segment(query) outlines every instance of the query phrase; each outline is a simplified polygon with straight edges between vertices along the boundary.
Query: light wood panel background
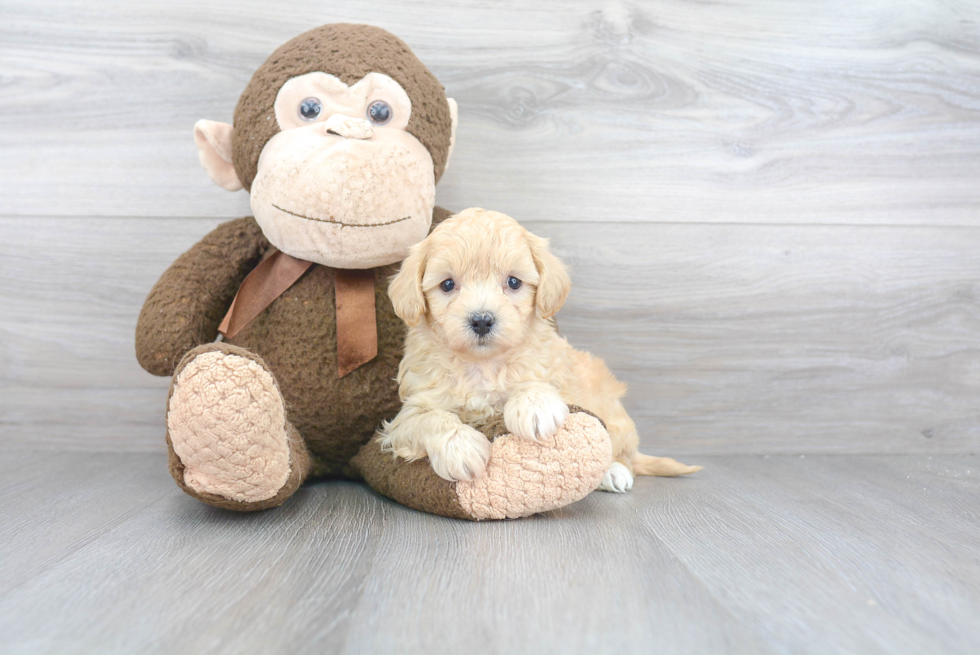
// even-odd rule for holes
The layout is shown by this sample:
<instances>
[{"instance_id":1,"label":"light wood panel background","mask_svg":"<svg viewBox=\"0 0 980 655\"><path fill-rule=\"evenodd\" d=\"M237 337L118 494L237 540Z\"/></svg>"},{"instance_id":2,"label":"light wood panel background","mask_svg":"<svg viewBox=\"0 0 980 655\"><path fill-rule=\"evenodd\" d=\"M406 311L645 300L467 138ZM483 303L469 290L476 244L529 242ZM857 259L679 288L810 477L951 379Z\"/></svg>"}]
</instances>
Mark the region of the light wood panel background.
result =
<instances>
[{"instance_id":1,"label":"light wood panel background","mask_svg":"<svg viewBox=\"0 0 980 655\"><path fill-rule=\"evenodd\" d=\"M229 121L238 96L254 70L276 46L304 30L328 21L370 22L389 28L409 43L461 104L458 145L437 201L448 208L482 206L508 212L548 237L572 268L575 288L559 322L574 344L603 355L632 389L628 400L649 449L664 453L965 453L980 448L980 13L976 2L786 2L754 0L712 5L686 1L398 2L50 2L1 0L0 16L0 440L6 447L161 450L166 382L143 373L134 361L132 335L140 304L156 278L175 257L223 219L249 214L247 197L215 188L200 169L189 131L199 117Z\"/></svg>"}]
</instances>

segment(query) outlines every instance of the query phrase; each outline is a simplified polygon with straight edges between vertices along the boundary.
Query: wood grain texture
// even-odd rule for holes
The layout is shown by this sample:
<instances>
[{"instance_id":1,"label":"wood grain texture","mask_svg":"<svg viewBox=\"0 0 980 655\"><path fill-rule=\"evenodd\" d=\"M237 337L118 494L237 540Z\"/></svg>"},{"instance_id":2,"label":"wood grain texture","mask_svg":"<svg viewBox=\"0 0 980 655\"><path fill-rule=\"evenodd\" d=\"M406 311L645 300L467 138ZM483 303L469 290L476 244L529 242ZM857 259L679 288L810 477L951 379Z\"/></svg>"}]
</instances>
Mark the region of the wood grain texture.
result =
<instances>
[{"instance_id":1,"label":"wood grain texture","mask_svg":"<svg viewBox=\"0 0 980 655\"><path fill-rule=\"evenodd\" d=\"M440 188L442 203L453 207L482 206L537 219L647 221L974 225L980 201L980 7L969 0L927 0L895 6L886 2L744 0L729 4L666 0L627 2L591 0L457 4L440 1L360 0L338 3L179 0L168 3L48 0L5 0L0 28L0 194L7 215L234 216L248 213L245 194L231 196L212 185L198 165L190 129L199 118L229 121L238 97L256 67L282 42L325 21L373 22L405 38L460 103L461 123L454 161Z\"/></svg>"},{"instance_id":2,"label":"wood grain texture","mask_svg":"<svg viewBox=\"0 0 980 655\"><path fill-rule=\"evenodd\" d=\"M158 458L135 454L89 455L81 457L74 453L37 453L3 453L5 464L0 485L0 542L3 555L0 559L0 596L8 593L47 568L51 567L144 510L160 498L160 485L166 473ZM156 478L157 484L144 484Z\"/></svg>"},{"instance_id":3,"label":"wood grain texture","mask_svg":"<svg viewBox=\"0 0 980 655\"><path fill-rule=\"evenodd\" d=\"M763 458L733 457L722 462L695 491L661 484L661 494L639 508L639 516L737 617L761 626L766 643L793 644L783 652L926 653L968 653L977 649L980 638L975 619L980 605L980 566L977 561L975 508L978 498L977 457L807 457L799 458ZM814 622L825 627L814 632Z\"/></svg>"},{"instance_id":4,"label":"wood grain texture","mask_svg":"<svg viewBox=\"0 0 980 655\"><path fill-rule=\"evenodd\" d=\"M584 225L572 229L550 224L540 231L554 232L556 248L572 266L576 286L560 324L572 343L604 356L613 370L632 386L626 405L639 420L641 435L649 448L661 446L686 455L701 452L838 452L975 452L980 444L980 314L978 268L963 246L980 238L974 229L798 226L676 225L672 226Z\"/></svg>"},{"instance_id":5,"label":"wood grain texture","mask_svg":"<svg viewBox=\"0 0 980 655\"><path fill-rule=\"evenodd\" d=\"M632 386L627 401L648 451L692 457L702 453L975 452L980 446L980 281L974 255L980 248L980 228L554 223L526 222L534 232L553 238L554 249L572 268L574 290L559 317L561 330L574 345L604 357L615 373ZM175 257L219 222L212 219L0 219L0 307L0 441L9 446L83 449L162 450L167 381L142 372L134 358L133 333L139 309L152 284Z\"/></svg>"},{"instance_id":6,"label":"wood grain texture","mask_svg":"<svg viewBox=\"0 0 980 655\"><path fill-rule=\"evenodd\" d=\"M0 500L0 649L5 653L459 653L980 653L980 481L980 267L980 5L972 0L739 2L562 0L480 2L353 0L342 3L219 1L4 0L0 9ZM545 237L572 267L575 287L559 323L573 344L601 355L632 388L627 401L649 453L682 456L707 468L688 480L640 479L627 497L599 493L560 511L522 521L476 524L439 519L395 505L354 482L304 486L285 508L251 516L211 509L180 493L166 471L163 438L167 379L153 378L136 365L132 338L141 302L165 266L222 220L250 213L247 196L217 190L198 165L190 128L200 117L227 121L253 70L283 41L331 20L374 23L403 37L460 103L458 144L437 201L448 208L482 206L510 213Z\"/></svg>"},{"instance_id":7,"label":"wood grain texture","mask_svg":"<svg viewBox=\"0 0 980 655\"><path fill-rule=\"evenodd\" d=\"M50 511L23 515L17 531L0 531L0 549L26 572L18 585L0 588L0 640L6 653L73 652L208 653L569 653L974 653L980 646L980 567L976 560L980 490L976 457L904 456L713 457L696 477L678 480L641 478L630 495L595 493L566 509L522 520L479 524L432 517L396 505L356 483L323 483L306 487L283 508L254 515L233 514L207 507L182 494L170 480L161 454L71 454L78 470L118 469L78 505L63 505L79 481L56 476L69 460L35 462L34 469L50 473L49 483L23 487ZM35 545L50 538L60 521L76 530L89 521L95 537L52 558ZM106 529L102 509L136 497L154 500Z\"/></svg>"}]
</instances>

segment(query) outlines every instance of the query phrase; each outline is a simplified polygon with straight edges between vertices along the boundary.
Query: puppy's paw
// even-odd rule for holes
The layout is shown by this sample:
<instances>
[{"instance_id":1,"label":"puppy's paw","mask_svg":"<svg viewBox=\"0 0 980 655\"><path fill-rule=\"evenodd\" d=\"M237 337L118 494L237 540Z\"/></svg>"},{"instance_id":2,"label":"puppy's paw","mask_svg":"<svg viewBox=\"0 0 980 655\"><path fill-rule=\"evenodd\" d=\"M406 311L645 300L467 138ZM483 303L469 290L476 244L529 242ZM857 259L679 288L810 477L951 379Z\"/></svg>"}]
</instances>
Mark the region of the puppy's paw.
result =
<instances>
[{"instance_id":1,"label":"puppy's paw","mask_svg":"<svg viewBox=\"0 0 980 655\"><path fill-rule=\"evenodd\" d=\"M633 477L626 466L618 462L614 462L610 467L603 478L598 488L600 490L617 493L624 493L631 490L633 483Z\"/></svg>"},{"instance_id":2,"label":"puppy's paw","mask_svg":"<svg viewBox=\"0 0 980 655\"><path fill-rule=\"evenodd\" d=\"M539 391L533 390L517 394L508 400L504 408L504 419L507 429L513 434L526 439L536 441L550 438L562 427L569 414L568 406L555 391Z\"/></svg>"},{"instance_id":3,"label":"puppy's paw","mask_svg":"<svg viewBox=\"0 0 980 655\"><path fill-rule=\"evenodd\" d=\"M427 450L432 468L439 476L450 481L464 480L469 481L482 476L490 456L491 443L484 434L467 425L462 425L442 437L439 444Z\"/></svg>"}]
</instances>

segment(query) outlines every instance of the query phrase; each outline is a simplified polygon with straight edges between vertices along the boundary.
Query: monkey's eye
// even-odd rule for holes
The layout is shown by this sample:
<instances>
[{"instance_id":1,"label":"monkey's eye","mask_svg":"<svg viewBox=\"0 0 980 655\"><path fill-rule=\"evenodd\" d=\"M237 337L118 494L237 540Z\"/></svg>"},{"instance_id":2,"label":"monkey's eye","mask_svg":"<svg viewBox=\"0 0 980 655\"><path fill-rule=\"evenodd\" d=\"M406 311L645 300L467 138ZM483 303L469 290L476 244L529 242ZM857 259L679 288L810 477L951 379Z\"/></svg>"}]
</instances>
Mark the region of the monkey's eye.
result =
<instances>
[{"instance_id":1,"label":"monkey's eye","mask_svg":"<svg viewBox=\"0 0 980 655\"><path fill-rule=\"evenodd\" d=\"M510 276L507 280L508 285L511 289L516 290L520 288L522 284L522 280L512 276Z\"/></svg>"},{"instance_id":2,"label":"monkey's eye","mask_svg":"<svg viewBox=\"0 0 980 655\"><path fill-rule=\"evenodd\" d=\"M452 291L455 287L455 283L453 279L445 279L440 285L441 290L448 293Z\"/></svg>"},{"instance_id":3,"label":"monkey's eye","mask_svg":"<svg viewBox=\"0 0 980 655\"><path fill-rule=\"evenodd\" d=\"M321 110L321 103L316 97L308 97L300 102L298 110L301 119L308 122L315 121L320 114Z\"/></svg>"},{"instance_id":4,"label":"monkey's eye","mask_svg":"<svg viewBox=\"0 0 980 655\"><path fill-rule=\"evenodd\" d=\"M380 125L386 124L391 120L393 112L390 106L384 101L378 100L371 103L367 110L367 115L371 122Z\"/></svg>"}]
</instances>

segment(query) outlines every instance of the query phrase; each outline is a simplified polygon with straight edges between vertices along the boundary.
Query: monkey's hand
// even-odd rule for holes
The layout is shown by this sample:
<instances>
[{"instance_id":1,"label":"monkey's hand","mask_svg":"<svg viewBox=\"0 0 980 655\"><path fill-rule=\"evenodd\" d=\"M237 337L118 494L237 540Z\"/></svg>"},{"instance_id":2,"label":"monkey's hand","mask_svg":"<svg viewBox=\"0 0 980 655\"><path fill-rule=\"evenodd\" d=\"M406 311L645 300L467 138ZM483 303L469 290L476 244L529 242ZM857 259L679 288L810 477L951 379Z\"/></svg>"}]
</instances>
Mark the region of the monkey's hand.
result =
<instances>
[{"instance_id":1,"label":"monkey's hand","mask_svg":"<svg viewBox=\"0 0 980 655\"><path fill-rule=\"evenodd\" d=\"M143 306L136 328L136 356L143 368L154 375L170 375L185 353L199 345L213 341L217 336L217 329L244 278L258 264L263 253L270 247L254 218L248 217L223 223L177 259L164 273L152 289Z\"/></svg>"}]
</instances>

